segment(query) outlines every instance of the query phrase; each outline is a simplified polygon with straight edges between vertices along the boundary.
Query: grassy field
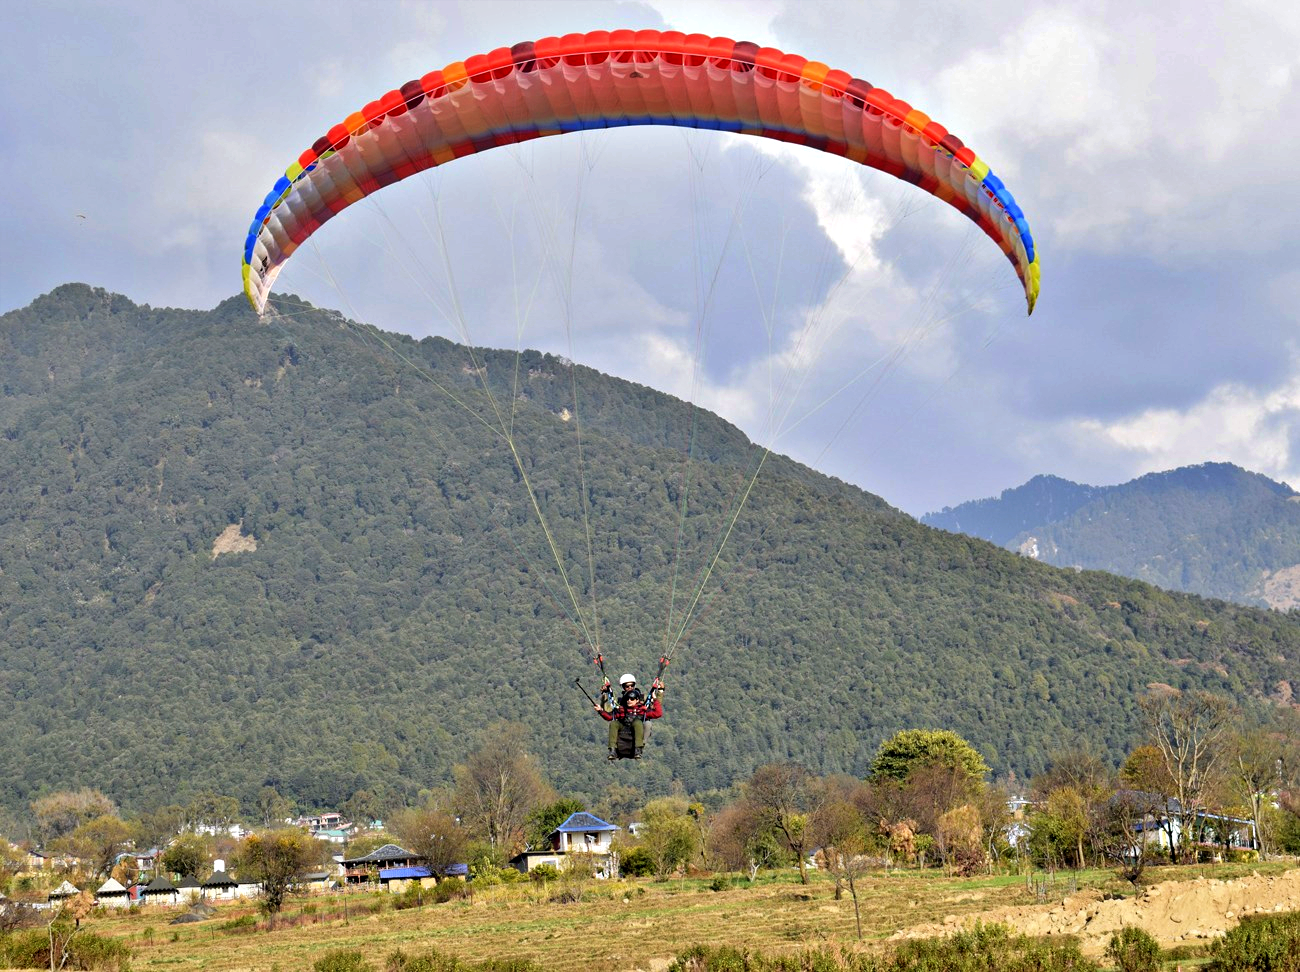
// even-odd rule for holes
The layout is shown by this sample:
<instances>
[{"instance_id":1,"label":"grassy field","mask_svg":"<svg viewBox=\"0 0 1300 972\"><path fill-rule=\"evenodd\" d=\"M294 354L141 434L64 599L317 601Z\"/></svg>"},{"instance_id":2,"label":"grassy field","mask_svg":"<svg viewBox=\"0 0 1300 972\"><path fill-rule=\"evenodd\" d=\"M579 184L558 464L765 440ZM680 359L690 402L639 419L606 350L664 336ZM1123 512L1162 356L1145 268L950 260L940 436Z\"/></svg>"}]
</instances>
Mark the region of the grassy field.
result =
<instances>
[{"instance_id":1,"label":"grassy field","mask_svg":"<svg viewBox=\"0 0 1300 972\"><path fill-rule=\"evenodd\" d=\"M662 969L673 956L693 944L727 944L769 951L792 950L804 945L856 944L853 905L847 896L836 902L831 882L819 875L805 888L794 873L765 877L753 885L740 879L723 891L710 890L710 880L592 882L578 904L548 901L553 888L524 884L495 886L480 890L470 899L395 911L390 894L324 895L293 900L272 930L250 902L222 905L213 919L190 925L170 926L178 910L148 907L138 913L92 917L87 923L92 932L127 939L134 951L132 969L204 969L258 972L310 970L315 961L333 949L361 949L381 969L385 957L398 948L414 953L434 948L463 960L533 959L550 972L614 972ZM1035 888L1020 875L952 879L935 872L902 871L873 875L859 885L865 945L870 948L901 928L1010 905L1059 900L1076 887L1099 887L1118 894L1132 894L1132 889L1107 870L1057 874L1055 882ZM1283 864L1152 870L1150 881L1208 876L1227 878L1251 871L1284 870Z\"/></svg>"}]
</instances>

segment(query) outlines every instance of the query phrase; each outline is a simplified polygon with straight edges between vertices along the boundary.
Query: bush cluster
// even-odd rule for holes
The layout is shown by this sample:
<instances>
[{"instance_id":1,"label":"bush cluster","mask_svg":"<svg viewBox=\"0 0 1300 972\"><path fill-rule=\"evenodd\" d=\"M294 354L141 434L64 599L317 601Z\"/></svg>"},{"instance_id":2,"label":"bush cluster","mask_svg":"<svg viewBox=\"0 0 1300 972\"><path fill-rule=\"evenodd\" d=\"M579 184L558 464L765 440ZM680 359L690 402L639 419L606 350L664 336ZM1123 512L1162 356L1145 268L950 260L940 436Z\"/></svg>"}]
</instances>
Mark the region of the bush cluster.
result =
<instances>
[{"instance_id":1,"label":"bush cluster","mask_svg":"<svg viewBox=\"0 0 1300 972\"><path fill-rule=\"evenodd\" d=\"M489 960L482 962L466 962L433 949L419 954L409 954L401 950L391 952L383 962L382 972L542 972L541 966L530 960ZM338 949L330 952L314 963L313 972L378 972L376 965L367 959L362 951L351 949Z\"/></svg>"},{"instance_id":2,"label":"bush cluster","mask_svg":"<svg viewBox=\"0 0 1300 972\"><path fill-rule=\"evenodd\" d=\"M127 944L119 939L105 937L86 931L80 931L67 944L68 960L62 968L76 970L104 970L108 972L128 972L130 966L131 950ZM50 938L46 929L34 929L0 935L0 966L12 968L47 969L58 965L60 956L56 955L52 963L50 952Z\"/></svg>"},{"instance_id":3,"label":"bush cluster","mask_svg":"<svg viewBox=\"0 0 1300 972\"><path fill-rule=\"evenodd\" d=\"M1129 926L1122 929L1114 935L1106 951L1106 956L1114 962L1117 972L1160 972L1162 965L1162 956L1159 944L1149 933L1137 927Z\"/></svg>"},{"instance_id":4,"label":"bush cluster","mask_svg":"<svg viewBox=\"0 0 1300 972\"><path fill-rule=\"evenodd\" d=\"M1211 951L1212 961L1206 966L1207 972L1300 972L1300 911L1280 914L1245 916L1239 925L1213 944Z\"/></svg>"},{"instance_id":5,"label":"bush cluster","mask_svg":"<svg viewBox=\"0 0 1300 972\"><path fill-rule=\"evenodd\" d=\"M1083 956L1075 939L1067 938L1048 940L1013 935L1004 925L982 925L946 938L921 939L904 943L891 953L881 956L831 949L816 949L793 955L767 955L727 946L697 946L679 955L668 972L987 972L993 968L1000 972L1099 972L1100 966Z\"/></svg>"}]
</instances>

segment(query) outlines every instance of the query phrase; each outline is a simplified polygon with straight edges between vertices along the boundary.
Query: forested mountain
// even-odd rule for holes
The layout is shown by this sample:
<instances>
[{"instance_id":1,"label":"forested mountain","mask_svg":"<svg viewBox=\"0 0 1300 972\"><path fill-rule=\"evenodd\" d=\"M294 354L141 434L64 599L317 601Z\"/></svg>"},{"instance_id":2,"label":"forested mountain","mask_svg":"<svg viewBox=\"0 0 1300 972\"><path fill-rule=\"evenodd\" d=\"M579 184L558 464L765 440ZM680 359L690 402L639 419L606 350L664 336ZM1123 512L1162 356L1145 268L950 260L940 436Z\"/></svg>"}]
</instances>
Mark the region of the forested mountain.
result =
<instances>
[{"instance_id":1,"label":"forested mountain","mask_svg":"<svg viewBox=\"0 0 1300 972\"><path fill-rule=\"evenodd\" d=\"M1109 571L1177 590L1284 609L1300 606L1300 495L1286 485L1226 463L1207 463L1144 476L1124 484L1107 487L1085 486L1052 476L1039 476L994 498L972 501L921 518L927 525L980 537L1051 564Z\"/></svg>"},{"instance_id":2,"label":"forested mountain","mask_svg":"<svg viewBox=\"0 0 1300 972\"><path fill-rule=\"evenodd\" d=\"M596 623L610 664L647 677L713 554L759 455L733 426L664 395L537 353L472 352L442 340L361 334L336 315L280 297L263 323L236 297L208 312L150 308L84 285L67 285L0 320L0 682L0 768L4 806L21 809L40 791L91 784L136 809L210 789L251 802L266 784L306 805L336 805L361 788L402 798L444 781L481 732L503 718L525 723L548 775L561 790L595 794L613 782L662 793L676 779L692 790L725 786L763 762L792 757L819 771L863 772L881 740L901 727L950 727L974 742L997 771L1034 772L1052 749L1085 735L1115 757L1136 739L1136 697L1154 682L1207 688L1249 701L1289 694L1300 677L1300 623L1285 615L1180 595L1105 574L1058 570L976 539L928 529L874 497L775 456L765 463L670 670L666 718L655 724L649 761L606 765L604 729L572 682L595 677L572 604L499 428L512 424L525 470L590 630Z\"/></svg>"}]
</instances>

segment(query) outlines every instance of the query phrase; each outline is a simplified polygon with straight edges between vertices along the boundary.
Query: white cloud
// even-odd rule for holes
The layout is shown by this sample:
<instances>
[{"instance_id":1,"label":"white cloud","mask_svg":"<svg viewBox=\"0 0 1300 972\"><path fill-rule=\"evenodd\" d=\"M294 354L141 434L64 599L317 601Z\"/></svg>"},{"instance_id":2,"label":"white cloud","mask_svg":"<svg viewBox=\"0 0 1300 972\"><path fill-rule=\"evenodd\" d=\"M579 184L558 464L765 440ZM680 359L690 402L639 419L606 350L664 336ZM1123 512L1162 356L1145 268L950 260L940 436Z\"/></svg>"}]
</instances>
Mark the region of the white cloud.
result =
<instances>
[{"instance_id":1,"label":"white cloud","mask_svg":"<svg viewBox=\"0 0 1300 972\"><path fill-rule=\"evenodd\" d=\"M1103 449L1116 446L1132 455L1138 474L1214 460L1231 461L1278 479L1296 481L1300 473L1300 456L1293 452L1297 440L1291 428L1300 412L1300 375L1294 375L1284 386L1265 392L1233 385L1217 386L1205 399L1186 409L1154 408L1109 424L1088 418L1074 423L1073 433L1086 441L1090 439Z\"/></svg>"},{"instance_id":2,"label":"white cloud","mask_svg":"<svg viewBox=\"0 0 1300 972\"><path fill-rule=\"evenodd\" d=\"M1273 159L1300 151L1300 134L1288 120L1300 116L1300 94L1294 81L1300 61L1300 34L1293 14L1241 2L1211 9L1153 8L1118 3L1090 8L1064 4L1032 11L991 44L980 46L941 72L938 97L979 151L1021 197L1034 225L1064 241L1105 252L1136 250L1184 260L1211 245L1241 250L1272 242L1290 227L1246 215L1253 209L1268 209L1269 197L1289 183ZM1215 204L1230 198L1236 205Z\"/></svg>"}]
</instances>

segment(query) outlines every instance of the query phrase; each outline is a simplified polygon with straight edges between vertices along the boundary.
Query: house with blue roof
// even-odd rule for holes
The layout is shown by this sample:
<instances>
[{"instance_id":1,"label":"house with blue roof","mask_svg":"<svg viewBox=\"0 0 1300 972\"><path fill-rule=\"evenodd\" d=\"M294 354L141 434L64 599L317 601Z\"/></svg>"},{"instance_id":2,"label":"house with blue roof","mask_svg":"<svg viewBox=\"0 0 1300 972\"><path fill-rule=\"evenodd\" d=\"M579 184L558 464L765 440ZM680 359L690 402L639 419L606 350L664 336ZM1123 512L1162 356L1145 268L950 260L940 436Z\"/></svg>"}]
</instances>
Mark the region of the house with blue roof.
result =
<instances>
[{"instance_id":1,"label":"house with blue roof","mask_svg":"<svg viewBox=\"0 0 1300 972\"><path fill-rule=\"evenodd\" d=\"M620 828L586 812L578 812L571 815L549 835L547 845L536 849L530 848L511 859L510 864L523 873L527 873L541 864L550 864L558 869L568 866L577 858L590 863L596 875L601 878L616 876L618 869L617 857L612 850L613 837Z\"/></svg>"}]
</instances>

